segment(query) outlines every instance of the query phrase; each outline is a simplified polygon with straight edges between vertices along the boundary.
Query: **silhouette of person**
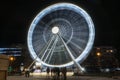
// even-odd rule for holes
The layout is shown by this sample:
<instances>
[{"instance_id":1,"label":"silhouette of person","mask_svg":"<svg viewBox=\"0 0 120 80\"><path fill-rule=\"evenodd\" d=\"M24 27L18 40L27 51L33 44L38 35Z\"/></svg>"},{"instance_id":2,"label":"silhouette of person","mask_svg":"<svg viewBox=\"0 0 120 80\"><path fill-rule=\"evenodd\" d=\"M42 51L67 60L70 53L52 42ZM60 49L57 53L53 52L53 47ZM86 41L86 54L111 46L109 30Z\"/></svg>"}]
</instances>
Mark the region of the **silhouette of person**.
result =
<instances>
[{"instance_id":1,"label":"silhouette of person","mask_svg":"<svg viewBox=\"0 0 120 80\"><path fill-rule=\"evenodd\" d=\"M50 69L48 66L46 70L47 71L47 75L49 75Z\"/></svg>"},{"instance_id":2,"label":"silhouette of person","mask_svg":"<svg viewBox=\"0 0 120 80\"><path fill-rule=\"evenodd\" d=\"M58 68L56 68L57 78L61 77L60 76L60 69Z\"/></svg>"},{"instance_id":3,"label":"silhouette of person","mask_svg":"<svg viewBox=\"0 0 120 80\"><path fill-rule=\"evenodd\" d=\"M63 67L61 70L61 71L63 75L64 80L68 79L67 78L66 75L67 71L66 67Z\"/></svg>"},{"instance_id":4,"label":"silhouette of person","mask_svg":"<svg viewBox=\"0 0 120 80\"><path fill-rule=\"evenodd\" d=\"M25 77L29 77L30 75L29 69L25 69Z\"/></svg>"}]
</instances>

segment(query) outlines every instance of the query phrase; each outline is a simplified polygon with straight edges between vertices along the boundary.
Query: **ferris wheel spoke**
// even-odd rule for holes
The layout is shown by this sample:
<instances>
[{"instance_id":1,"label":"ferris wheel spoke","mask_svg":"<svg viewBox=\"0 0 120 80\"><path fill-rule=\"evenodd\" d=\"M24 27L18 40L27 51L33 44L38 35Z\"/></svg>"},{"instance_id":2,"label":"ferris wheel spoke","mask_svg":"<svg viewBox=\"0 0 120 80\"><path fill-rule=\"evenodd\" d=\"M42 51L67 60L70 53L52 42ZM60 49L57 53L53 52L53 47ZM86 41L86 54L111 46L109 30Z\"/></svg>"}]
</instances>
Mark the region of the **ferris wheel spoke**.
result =
<instances>
[{"instance_id":1,"label":"ferris wheel spoke","mask_svg":"<svg viewBox=\"0 0 120 80\"><path fill-rule=\"evenodd\" d=\"M72 42L73 41L76 43L78 43L82 45L85 44L83 45L87 44L87 40L85 39L84 39L73 38Z\"/></svg>"},{"instance_id":2,"label":"ferris wheel spoke","mask_svg":"<svg viewBox=\"0 0 120 80\"><path fill-rule=\"evenodd\" d=\"M82 51L84 49L72 41L70 41L71 44Z\"/></svg>"},{"instance_id":3,"label":"ferris wheel spoke","mask_svg":"<svg viewBox=\"0 0 120 80\"><path fill-rule=\"evenodd\" d=\"M39 46L40 42L38 40L38 44L37 41L35 44L35 41L33 46L35 46L35 51L38 52L40 51L41 46L42 46L44 45Z\"/></svg>"},{"instance_id":4,"label":"ferris wheel spoke","mask_svg":"<svg viewBox=\"0 0 120 80\"><path fill-rule=\"evenodd\" d=\"M72 53L74 57L75 58L79 56L80 55L77 55L75 50L70 46L69 47L69 48Z\"/></svg>"},{"instance_id":5,"label":"ferris wheel spoke","mask_svg":"<svg viewBox=\"0 0 120 80\"><path fill-rule=\"evenodd\" d=\"M40 42L39 38L35 40L34 38L33 43L35 46L38 45L39 41Z\"/></svg>"},{"instance_id":6,"label":"ferris wheel spoke","mask_svg":"<svg viewBox=\"0 0 120 80\"><path fill-rule=\"evenodd\" d=\"M79 41L82 43L86 44L88 42L84 39L80 39L76 38L77 39L73 39Z\"/></svg>"},{"instance_id":7,"label":"ferris wheel spoke","mask_svg":"<svg viewBox=\"0 0 120 80\"><path fill-rule=\"evenodd\" d=\"M69 61L73 61L72 60L66 51L65 56L67 61L65 62Z\"/></svg>"},{"instance_id":8,"label":"ferris wheel spoke","mask_svg":"<svg viewBox=\"0 0 120 80\"><path fill-rule=\"evenodd\" d=\"M73 36L72 38L74 42L85 44L88 42L84 39L79 39L79 37L75 37ZM66 37L63 38L67 41L68 41L67 35ZM70 39L69 43L71 41Z\"/></svg>"},{"instance_id":9,"label":"ferris wheel spoke","mask_svg":"<svg viewBox=\"0 0 120 80\"><path fill-rule=\"evenodd\" d=\"M79 46L79 45L72 41L70 41L71 44L82 51L83 51L83 48ZM65 38L64 37L64 39L65 39Z\"/></svg>"},{"instance_id":10,"label":"ferris wheel spoke","mask_svg":"<svg viewBox=\"0 0 120 80\"><path fill-rule=\"evenodd\" d=\"M79 37L83 36L85 37L88 36L88 33L84 31L84 32L79 33L81 34L77 34L77 32L74 32L74 37L79 38L77 37L81 38Z\"/></svg>"}]
</instances>

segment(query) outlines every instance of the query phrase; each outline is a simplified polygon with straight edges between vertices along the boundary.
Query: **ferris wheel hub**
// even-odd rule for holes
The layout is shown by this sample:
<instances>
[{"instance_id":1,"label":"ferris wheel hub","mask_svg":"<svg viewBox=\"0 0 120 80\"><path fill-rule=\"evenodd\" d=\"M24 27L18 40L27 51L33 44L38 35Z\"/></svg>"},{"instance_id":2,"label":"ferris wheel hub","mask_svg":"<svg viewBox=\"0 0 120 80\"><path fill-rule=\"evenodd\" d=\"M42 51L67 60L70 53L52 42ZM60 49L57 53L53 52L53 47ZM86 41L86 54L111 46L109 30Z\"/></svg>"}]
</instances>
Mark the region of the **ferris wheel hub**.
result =
<instances>
[{"instance_id":1,"label":"ferris wheel hub","mask_svg":"<svg viewBox=\"0 0 120 80\"><path fill-rule=\"evenodd\" d=\"M59 31L59 27L55 26L52 28L52 33L57 34Z\"/></svg>"}]
</instances>

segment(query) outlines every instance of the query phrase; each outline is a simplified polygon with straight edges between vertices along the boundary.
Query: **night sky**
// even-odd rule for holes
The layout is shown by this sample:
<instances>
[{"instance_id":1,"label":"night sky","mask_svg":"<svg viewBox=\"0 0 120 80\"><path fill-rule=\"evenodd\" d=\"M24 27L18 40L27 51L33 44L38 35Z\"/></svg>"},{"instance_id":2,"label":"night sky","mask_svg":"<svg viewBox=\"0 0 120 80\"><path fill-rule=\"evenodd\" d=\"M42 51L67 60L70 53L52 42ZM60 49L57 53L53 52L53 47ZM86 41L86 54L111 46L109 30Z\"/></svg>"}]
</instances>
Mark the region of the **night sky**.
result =
<instances>
[{"instance_id":1,"label":"night sky","mask_svg":"<svg viewBox=\"0 0 120 80\"><path fill-rule=\"evenodd\" d=\"M27 42L27 34L30 24L35 16L44 8L52 4L59 2L71 2L81 7L88 12L93 20L95 27L95 39L94 46L107 46L120 47L120 26L120 17L119 4L118 0L11 0L4 0L0 2L0 47L8 47L12 45L13 44L26 44Z\"/></svg>"}]
</instances>

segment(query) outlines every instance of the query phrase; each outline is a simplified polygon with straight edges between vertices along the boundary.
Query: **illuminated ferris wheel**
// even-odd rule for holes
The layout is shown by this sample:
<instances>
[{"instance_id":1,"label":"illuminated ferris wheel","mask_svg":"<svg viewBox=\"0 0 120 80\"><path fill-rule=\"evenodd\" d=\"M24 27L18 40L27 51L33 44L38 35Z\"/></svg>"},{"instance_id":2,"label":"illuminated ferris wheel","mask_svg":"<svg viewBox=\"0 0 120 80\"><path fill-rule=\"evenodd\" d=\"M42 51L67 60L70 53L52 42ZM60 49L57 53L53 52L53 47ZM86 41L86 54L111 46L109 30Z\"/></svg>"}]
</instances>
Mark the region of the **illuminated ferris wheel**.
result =
<instances>
[{"instance_id":1,"label":"illuminated ferris wheel","mask_svg":"<svg viewBox=\"0 0 120 80\"><path fill-rule=\"evenodd\" d=\"M31 55L34 60L42 63L43 65L51 67L63 67L73 65L74 63L78 65L79 67L78 63L80 64L81 62L85 60L89 53L92 47L94 40L95 33L94 29L94 25L91 18L87 13L87 12L78 6L74 4L68 3L59 3L49 6L41 11L34 19L31 24L28 33L28 38L27 36L28 43L28 47Z\"/></svg>"}]
</instances>

